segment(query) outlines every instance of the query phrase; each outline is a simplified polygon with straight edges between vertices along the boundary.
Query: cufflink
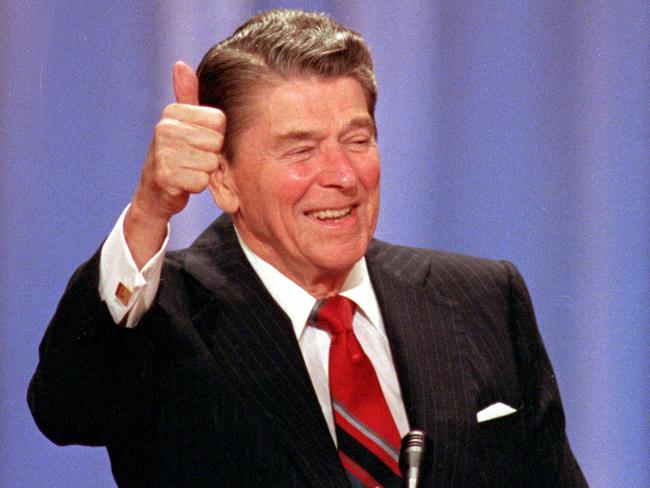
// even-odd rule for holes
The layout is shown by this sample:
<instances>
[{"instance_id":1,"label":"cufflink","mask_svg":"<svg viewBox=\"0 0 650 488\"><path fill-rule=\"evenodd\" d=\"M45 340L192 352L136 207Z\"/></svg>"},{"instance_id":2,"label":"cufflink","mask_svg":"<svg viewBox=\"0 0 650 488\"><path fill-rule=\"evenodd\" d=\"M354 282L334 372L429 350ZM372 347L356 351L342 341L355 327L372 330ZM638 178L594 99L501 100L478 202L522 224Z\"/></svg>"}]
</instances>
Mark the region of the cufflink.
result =
<instances>
[{"instance_id":1,"label":"cufflink","mask_svg":"<svg viewBox=\"0 0 650 488\"><path fill-rule=\"evenodd\" d=\"M126 285L121 282L119 282L115 291L115 295L117 299L121 302L123 306L127 306L130 301L132 296L132 292Z\"/></svg>"}]
</instances>

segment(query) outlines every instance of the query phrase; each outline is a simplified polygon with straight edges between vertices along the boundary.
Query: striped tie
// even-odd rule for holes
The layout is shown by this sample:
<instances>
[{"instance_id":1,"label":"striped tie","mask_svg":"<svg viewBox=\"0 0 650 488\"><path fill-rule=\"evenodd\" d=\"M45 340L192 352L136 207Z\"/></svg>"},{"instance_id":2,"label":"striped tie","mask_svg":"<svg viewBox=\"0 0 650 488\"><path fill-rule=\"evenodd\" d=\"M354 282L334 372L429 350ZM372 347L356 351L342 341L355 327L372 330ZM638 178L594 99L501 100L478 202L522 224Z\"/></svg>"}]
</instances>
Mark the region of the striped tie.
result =
<instances>
[{"instance_id":1,"label":"striped tie","mask_svg":"<svg viewBox=\"0 0 650 488\"><path fill-rule=\"evenodd\" d=\"M352 301L339 295L325 301L318 310L317 326L329 331L332 336L329 360L329 376L331 396L340 458L352 485L370 487L399 487L401 482L398 460L399 456L400 436L380 387L374 368L363 350L352 329L352 321L356 306Z\"/></svg>"}]
</instances>

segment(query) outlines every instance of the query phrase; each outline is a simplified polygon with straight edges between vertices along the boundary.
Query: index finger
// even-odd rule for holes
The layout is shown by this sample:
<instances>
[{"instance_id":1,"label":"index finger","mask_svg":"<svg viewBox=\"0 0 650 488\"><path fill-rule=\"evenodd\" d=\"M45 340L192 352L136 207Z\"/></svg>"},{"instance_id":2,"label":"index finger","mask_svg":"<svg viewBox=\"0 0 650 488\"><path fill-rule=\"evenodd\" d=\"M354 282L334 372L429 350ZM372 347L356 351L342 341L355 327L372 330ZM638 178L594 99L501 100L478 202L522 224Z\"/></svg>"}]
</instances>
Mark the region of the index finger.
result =
<instances>
[{"instance_id":1,"label":"index finger","mask_svg":"<svg viewBox=\"0 0 650 488\"><path fill-rule=\"evenodd\" d=\"M226 118L225 114L220 110L214 107L189 105L180 103L173 103L165 107L162 113L162 117L172 119L176 121L207 128L224 133L225 132Z\"/></svg>"}]
</instances>

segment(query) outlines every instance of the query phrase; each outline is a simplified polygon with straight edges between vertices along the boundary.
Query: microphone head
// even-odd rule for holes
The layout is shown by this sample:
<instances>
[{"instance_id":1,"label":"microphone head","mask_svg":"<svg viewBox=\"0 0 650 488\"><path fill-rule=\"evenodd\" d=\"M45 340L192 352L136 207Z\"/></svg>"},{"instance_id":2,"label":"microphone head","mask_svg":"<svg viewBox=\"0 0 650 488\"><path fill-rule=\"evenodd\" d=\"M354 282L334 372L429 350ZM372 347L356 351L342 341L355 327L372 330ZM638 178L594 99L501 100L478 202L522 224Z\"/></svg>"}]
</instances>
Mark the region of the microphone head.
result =
<instances>
[{"instance_id":1,"label":"microphone head","mask_svg":"<svg viewBox=\"0 0 650 488\"><path fill-rule=\"evenodd\" d=\"M412 448L424 448L425 443L426 439L424 432L420 430L412 430L406 434L402 440L401 445L401 451Z\"/></svg>"},{"instance_id":2,"label":"microphone head","mask_svg":"<svg viewBox=\"0 0 650 488\"><path fill-rule=\"evenodd\" d=\"M399 465L403 475L406 478L413 476L419 477L421 466L423 462L426 445L426 437L423 431L417 430L412 430L402 438L400 453Z\"/></svg>"}]
</instances>

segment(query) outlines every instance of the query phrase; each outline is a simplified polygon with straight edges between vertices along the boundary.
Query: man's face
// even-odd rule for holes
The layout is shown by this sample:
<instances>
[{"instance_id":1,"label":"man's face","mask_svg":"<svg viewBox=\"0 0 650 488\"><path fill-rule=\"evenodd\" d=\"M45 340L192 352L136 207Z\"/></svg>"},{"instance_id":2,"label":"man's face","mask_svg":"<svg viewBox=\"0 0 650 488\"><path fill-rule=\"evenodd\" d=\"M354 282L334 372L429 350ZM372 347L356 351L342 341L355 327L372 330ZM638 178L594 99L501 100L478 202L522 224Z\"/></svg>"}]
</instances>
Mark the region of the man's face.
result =
<instances>
[{"instance_id":1,"label":"man's face","mask_svg":"<svg viewBox=\"0 0 650 488\"><path fill-rule=\"evenodd\" d=\"M376 226L379 202L379 157L374 134L374 122L368 111L363 91L359 82L349 77L330 79L312 77L291 79L276 86L260 90L251 108L252 122L237 137L233 159L229 167L238 207L233 213L233 219L242 237L255 253L311 292L315 283L340 280L365 253Z\"/></svg>"}]
</instances>

